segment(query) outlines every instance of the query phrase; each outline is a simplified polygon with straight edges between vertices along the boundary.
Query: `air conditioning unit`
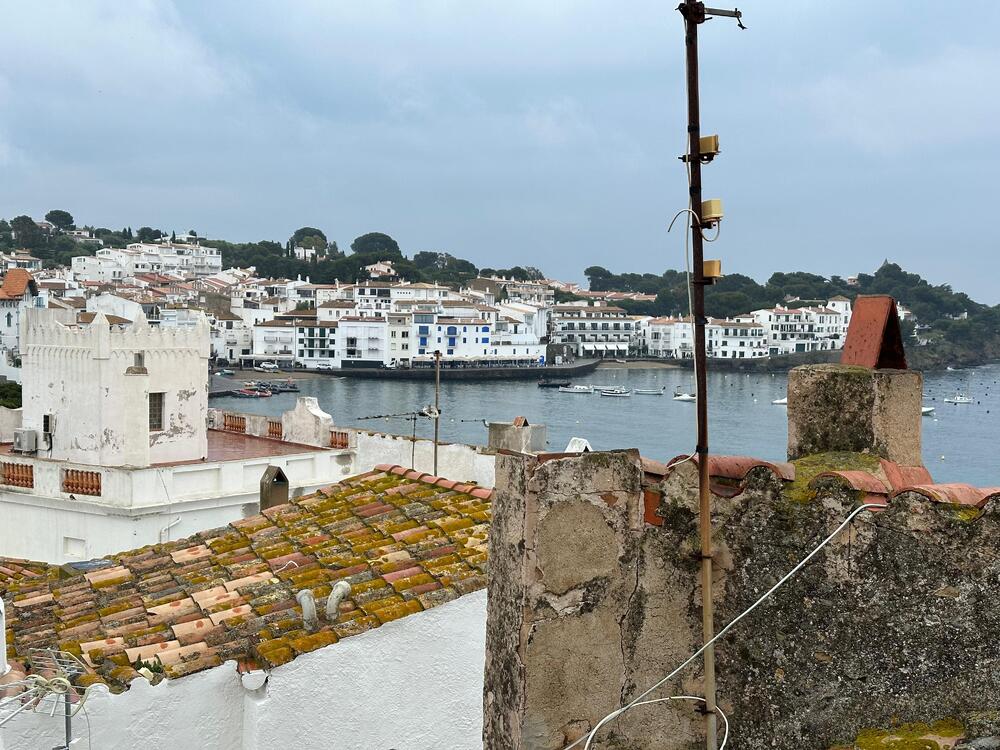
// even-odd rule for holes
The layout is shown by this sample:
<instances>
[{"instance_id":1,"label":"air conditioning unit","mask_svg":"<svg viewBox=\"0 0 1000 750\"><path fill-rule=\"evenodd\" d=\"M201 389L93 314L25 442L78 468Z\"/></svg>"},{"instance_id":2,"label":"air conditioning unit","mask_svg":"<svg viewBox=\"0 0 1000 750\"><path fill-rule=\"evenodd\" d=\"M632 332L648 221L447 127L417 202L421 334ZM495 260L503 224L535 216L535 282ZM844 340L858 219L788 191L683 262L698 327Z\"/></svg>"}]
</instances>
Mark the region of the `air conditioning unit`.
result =
<instances>
[{"instance_id":1,"label":"air conditioning unit","mask_svg":"<svg viewBox=\"0 0 1000 750\"><path fill-rule=\"evenodd\" d=\"M34 453L37 449L37 431L27 428L16 428L13 434L13 451L20 453Z\"/></svg>"}]
</instances>

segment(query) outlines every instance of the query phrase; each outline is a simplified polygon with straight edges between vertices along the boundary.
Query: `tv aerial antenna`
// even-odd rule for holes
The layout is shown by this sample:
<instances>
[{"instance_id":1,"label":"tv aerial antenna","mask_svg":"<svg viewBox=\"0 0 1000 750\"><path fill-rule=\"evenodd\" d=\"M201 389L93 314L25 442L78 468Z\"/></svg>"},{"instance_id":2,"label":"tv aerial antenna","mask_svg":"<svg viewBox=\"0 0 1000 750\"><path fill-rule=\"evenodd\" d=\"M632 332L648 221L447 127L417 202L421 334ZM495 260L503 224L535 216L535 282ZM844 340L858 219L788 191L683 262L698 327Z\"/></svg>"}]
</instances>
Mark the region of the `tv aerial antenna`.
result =
<instances>
[{"instance_id":1,"label":"tv aerial antenna","mask_svg":"<svg viewBox=\"0 0 1000 750\"><path fill-rule=\"evenodd\" d=\"M86 667L77 657L70 653L53 649L30 649L29 658L33 674L27 676L21 680L0 685L0 728L16 718L30 712L47 714L51 718L55 717L60 708L64 724L64 742L51 750L69 750L74 742L72 734L72 719L83 707L90 688L81 693L71 684L74 678L87 672Z\"/></svg>"}]
</instances>

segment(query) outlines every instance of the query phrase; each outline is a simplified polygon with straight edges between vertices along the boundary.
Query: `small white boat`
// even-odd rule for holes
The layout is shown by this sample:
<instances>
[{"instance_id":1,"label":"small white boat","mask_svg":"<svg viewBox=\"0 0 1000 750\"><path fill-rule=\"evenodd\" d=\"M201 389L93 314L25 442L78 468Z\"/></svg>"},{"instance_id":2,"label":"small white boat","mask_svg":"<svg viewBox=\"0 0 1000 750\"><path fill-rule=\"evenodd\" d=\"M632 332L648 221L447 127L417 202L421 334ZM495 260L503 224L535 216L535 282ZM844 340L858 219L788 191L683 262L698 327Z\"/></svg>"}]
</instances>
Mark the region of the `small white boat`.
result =
<instances>
[{"instance_id":1,"label":"small white boat","mask_svg":"<svg viewBox=\"0 0 1000 750\"><path fill-rule=\"evenodd\" d=\"M935 411L935 407L931 406L921 406L921 412L922 416L926 416L931 415Z\"/></svg>"},{"instance_id":2,"label":"small white boat","mask_svg":"<svg viewBox=\"0 0 1000 750\"><path fill-rule=\"evenodd\" d=\"M665 394L666 386L656 389L638 389L638 388L633 391L636 395L648 395L661 396Z\"/></svg>"},{"instance_id":3,"label":"small white boat","mask_svg":"<svg viewBox=\"0 0 1000 750\"><path fill-rule=\"evenodd\" d=\"M614 388L612 389L604 389L600 391L600 396L615 397L629 397L633 394L631 390L620 388Z\"/></svg>"},{"instance_id":4,"label":"small white boat","mask_svg":"<svg viewBox=\"0 0 1000 750\"><path fill-rule=\"evenodd\" d=\"M771 403L775 405L787 405L787 397L782 397L784 398L777 399L772 401Z\"/></svg>"},{"instance_id":5,"label":"small white boat","mask_svg":"<svg viewBox=\"0 0 1000 750\"><path fill-rule=\"evenodd\" d=\"M566 386L560 386L558 390L562 393L589 394L593 392L593 387L585 385L570 385Z\"/></svg>"},{"instance_id":6,"label":"small white boat","mask_svg":"<svg viewBox=\"0 0 1000 750\"><path fill-rule=\"evenodd\" d=\"M957 404L970 404L974 403L973 399L963 394L959 393L953 397L944 399L944 403Z\"/></svg>"},{"instance_id":7,"label":"small white boat","mask_svg":"<svg viewBox=\"0 0 1000 750\"><path fill-rule=\"evenodd\" d=\"M690 402L696 402L698 397L694 394L682 391L679 387L674 391L673 400L677 401Z\"/></svg>"}]
</instances>

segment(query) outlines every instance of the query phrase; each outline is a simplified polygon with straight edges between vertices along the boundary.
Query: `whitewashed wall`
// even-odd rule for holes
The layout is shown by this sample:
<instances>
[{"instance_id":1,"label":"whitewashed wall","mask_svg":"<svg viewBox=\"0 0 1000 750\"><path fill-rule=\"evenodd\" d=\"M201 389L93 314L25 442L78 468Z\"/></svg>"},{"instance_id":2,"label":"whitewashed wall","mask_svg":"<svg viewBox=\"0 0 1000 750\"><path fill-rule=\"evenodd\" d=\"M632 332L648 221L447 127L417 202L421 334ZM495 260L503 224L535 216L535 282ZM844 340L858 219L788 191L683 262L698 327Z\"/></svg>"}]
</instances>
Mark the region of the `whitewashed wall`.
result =
<instances>
[{"instance_id":1,"label":"whitewashed wall","mask_svg":"<svg viewBox=\"0 0 1000 750\"><path fill-rule=\"evenodd\" d=\"M272 671L265 686L255 691L245 690L233 663L153 687L139 677L126 693L114 697L103 690L91 694L86 705L90 719L92 748L103 750L282 750L474 750L482 747L482 701L487 593L482 590L426 612L412 615L301 657ZM33 714L0 728L0 741L9 750L38 750L61 742L62 719ZM86 723L81 713L75 720L75 736L84 738L73 747L88 748Z\"/></svg>"},{"instance_id":2,"label":"whitewashed wall","mask_svg":"<svg viewBox=\"0 0 1000 750\"><path fill-rule=\"evenodd\" d=\"M355 468L357 474L366 471L381 463L411 467L421 472L434 473L433 441L418 438L414 444L410 437L378 433L367 433L358 431L357 438ZM495 483L495 455L487 453L483 447L461 444L441 444L438 450L438 464L437 475L456 481L474 482L486 487L493 487Z\"/></svg>"},{"instance_id":3,"label":"whitewashed wall","mask_svg":"<svg viewBox=\"0 0 1000 750\"><path fill-rule=\"evenodd\" d=\"M22 408L10 408L0 406L0 442L13 442L13 431L22 425ZM0 358L1 363L3 358Z\"/></svg>"},{"instance_id":4,"label":"whitewashed wall","mask_svg":"<svg viewBox=\"0 0 1000 750\"><path fill-rule=\"evenodd\" d=\"M189 535L226 524L257 511L260 478L270 464L282 467L289 479L291 496L305 495L353 473L350 454L324 451L237 461L196 464L136 470L102 469L103 496L96 503L71 498L60 486L62 462L17 459L35 466L35 489L1 488L0 496L0 555L57 563L93 558Z\"/></svg>"}]
</instances>

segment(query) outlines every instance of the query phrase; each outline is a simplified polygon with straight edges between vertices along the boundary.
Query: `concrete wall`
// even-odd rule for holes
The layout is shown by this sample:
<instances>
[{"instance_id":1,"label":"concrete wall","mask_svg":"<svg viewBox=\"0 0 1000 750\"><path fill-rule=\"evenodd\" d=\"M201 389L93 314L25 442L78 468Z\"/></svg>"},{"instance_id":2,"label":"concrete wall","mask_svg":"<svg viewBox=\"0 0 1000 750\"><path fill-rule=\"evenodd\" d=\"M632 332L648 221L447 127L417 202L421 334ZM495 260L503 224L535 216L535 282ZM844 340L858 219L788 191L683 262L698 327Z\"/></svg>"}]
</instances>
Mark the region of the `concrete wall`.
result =
<instances>
[{"instance_id":1,"label":"concrete wall","mask_svg":"<svg viewBox=\"0 0 1000 750\"><path fill-rule=\"evenodd\" d=\"M271 671L266 684L257 690L245 690L233 663L151 687L139 677L127 692L113 697L101 688L87 699L93 748L104 750L177 750L262 750L292 748L303 750L472 750L481 746L483 663L486 597L481 590L428 611L412 615L300 657ZM61 739L62 719L33 714L0 728L0 739L8 750L35 750L56 745ZM82 714L75 719L75 736L85 738L76 746L87 747L87 728Z\"/></svg>"}]
</instances>

